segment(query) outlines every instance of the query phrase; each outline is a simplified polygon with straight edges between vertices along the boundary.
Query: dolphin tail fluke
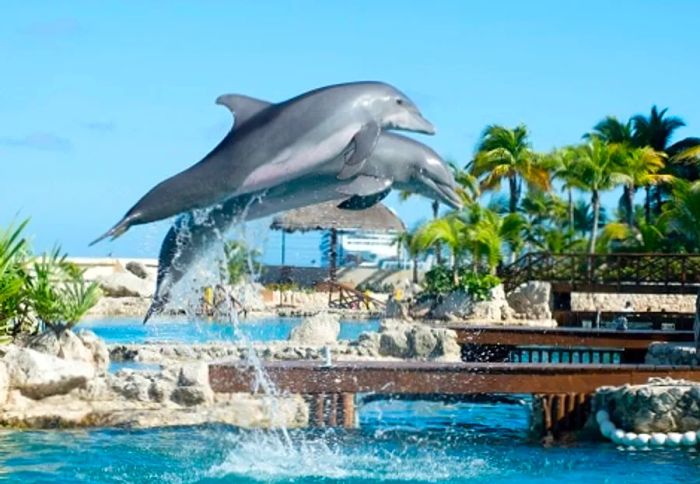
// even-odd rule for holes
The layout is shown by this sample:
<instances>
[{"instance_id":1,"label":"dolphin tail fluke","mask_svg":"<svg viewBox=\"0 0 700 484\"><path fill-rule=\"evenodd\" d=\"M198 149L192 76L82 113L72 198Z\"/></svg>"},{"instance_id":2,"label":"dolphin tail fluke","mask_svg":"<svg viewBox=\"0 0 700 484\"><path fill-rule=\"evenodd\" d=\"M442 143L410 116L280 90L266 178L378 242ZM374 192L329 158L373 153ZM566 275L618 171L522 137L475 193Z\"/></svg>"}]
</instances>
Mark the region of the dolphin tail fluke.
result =
<instances>
[{"instance_id":1,"label":"dolphin tail fluke","mask_svg":"<svg viewBox=\"0 0 700 484\"><path fill-rule=\"evenodd\" d=\"M154 298L143 320L143 324L147 323L151 317L161 312L166 302L161 299L156 299Z\"/></svg>"},{"instance_id":2,"label":"dolphin tail fluke","mask_svg":"<svg viewBox=\"0 0 700 484\"><path fill-rule=\"evenodd\" d=\"M135 215L131 215L124 218L118 223L108 231L90 243L89 246L92 246L103 240L110 237L112 241L117 238L127 231L133 223L133 222L136 217Z\"/></svg>"}]
</instances>

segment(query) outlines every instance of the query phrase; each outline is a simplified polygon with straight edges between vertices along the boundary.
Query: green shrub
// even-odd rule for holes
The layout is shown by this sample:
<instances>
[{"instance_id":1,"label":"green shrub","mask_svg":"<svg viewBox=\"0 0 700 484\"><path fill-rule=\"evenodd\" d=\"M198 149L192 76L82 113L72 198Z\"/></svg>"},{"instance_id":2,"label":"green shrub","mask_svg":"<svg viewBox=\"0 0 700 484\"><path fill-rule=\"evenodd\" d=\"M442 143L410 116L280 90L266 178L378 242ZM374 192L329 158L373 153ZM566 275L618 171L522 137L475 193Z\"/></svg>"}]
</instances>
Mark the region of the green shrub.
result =
<instances>
[{"instance_id":1,"label":"green shrub","mask_svg":"<svg viewBox=\"0 0 700 484\"><path fill-rule=\"evenodd\" d=\"M458 270L458 277L459 281L456 285L453 281L452 269L442 266L435 266L426 273L424 284L426 292L432 295L443 295L455 291L463 291L471 295L474 300L479 301L487 300L489 298L491 289L501 283L500 279L496 276L488 274L479 274L466 267L460 267Z\"/></svg>"}]
</instances>

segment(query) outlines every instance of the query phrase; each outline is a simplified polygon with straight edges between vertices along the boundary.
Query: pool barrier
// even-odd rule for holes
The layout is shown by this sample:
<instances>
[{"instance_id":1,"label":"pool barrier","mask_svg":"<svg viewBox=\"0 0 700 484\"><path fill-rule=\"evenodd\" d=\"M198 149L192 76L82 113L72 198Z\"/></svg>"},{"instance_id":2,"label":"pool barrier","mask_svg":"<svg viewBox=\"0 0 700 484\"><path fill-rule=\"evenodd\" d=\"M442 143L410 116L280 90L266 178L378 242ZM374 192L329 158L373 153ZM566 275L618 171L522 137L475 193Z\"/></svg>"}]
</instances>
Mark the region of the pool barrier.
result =
<instances>
[{"instance_id":1,"label":"pool barrier","mask_svg":"<svg viewBox=\"0 0 700 484\"><path fill-rule=\"evenodd\" d=\"M699 441L697 431L688 431L684 433L672 432L665 433L661 432L650 433L643 433L625 432L624 430L616 428L613 422L611 422L609 414L606 410L600 410L596 413L595 417L602 435L618 445L636 449L643 449L659 447L689 447L696 446Z\"/></svg>"}]
</instances>

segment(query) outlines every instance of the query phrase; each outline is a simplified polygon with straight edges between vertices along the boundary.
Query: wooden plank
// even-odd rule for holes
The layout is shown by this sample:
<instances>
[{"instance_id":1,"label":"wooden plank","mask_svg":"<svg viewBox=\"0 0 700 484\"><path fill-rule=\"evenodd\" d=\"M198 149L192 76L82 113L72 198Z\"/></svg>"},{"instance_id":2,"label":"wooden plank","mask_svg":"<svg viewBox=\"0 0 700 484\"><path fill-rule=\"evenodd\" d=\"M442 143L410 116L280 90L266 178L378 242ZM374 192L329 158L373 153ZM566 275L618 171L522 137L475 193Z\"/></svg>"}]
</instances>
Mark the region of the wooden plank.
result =
<instances>
[{"instance_id":1,"label":"wooden plank","mask_svg":"<svg viewBox=\"0 0 700 484\"><path fill-rule=\"evenodd\" d=\"M292 362L269 362L264 365L268 376L277 388L284 392L307 394L372 392L387 394L466 394L489 393L540 393L544 394L579 393L591 393L601 386L646 383L650 377L669 377L700 382L700 368L640 365L573 365L551 364L544 365L493 363L375 362L338 362L331 367L324 367L320 362L296 361ZM250 367L237 363L210 364L210 381L213 389L218 392L249 392L255 379L255 373Z\"/></svg>"},{"instance_id":2,"label":"wooden plank","mask_svg":"<svg viewBox=\"0 0 700 484\"><path fill-rule=\"evenodd\" d=\"M516 346L533 345L605 347L644 350L654 341L667 342L692 342L694 337L692 331L629 330L622 331L602 329L566 328L521 328L490 326L470 326L454 324L444 326L457 332L457 340L459 344L487 345L500 346Z\"/></svg>"}]
</instances>

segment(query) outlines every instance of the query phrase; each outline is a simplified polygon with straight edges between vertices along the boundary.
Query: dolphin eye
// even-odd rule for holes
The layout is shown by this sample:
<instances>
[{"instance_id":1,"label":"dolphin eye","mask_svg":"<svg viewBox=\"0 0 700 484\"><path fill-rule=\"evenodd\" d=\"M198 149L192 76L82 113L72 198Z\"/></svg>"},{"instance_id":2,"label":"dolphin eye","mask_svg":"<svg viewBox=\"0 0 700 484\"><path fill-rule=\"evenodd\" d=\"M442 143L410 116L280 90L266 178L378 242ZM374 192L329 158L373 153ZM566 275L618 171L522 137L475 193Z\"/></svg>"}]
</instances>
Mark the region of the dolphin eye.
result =
<instances>
[{"instance_id":1,"label":"dolphin eye","mask_svg":"<svg viewBox=\"0 0 700 484\"><path fill-rule=\"evenodd\" d=\"M399 98L396 99L396 104L402 106L404 103L403 99Z\"/></svg>"}]
</instances>

